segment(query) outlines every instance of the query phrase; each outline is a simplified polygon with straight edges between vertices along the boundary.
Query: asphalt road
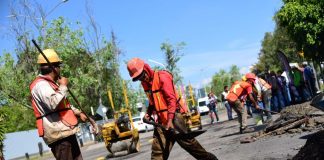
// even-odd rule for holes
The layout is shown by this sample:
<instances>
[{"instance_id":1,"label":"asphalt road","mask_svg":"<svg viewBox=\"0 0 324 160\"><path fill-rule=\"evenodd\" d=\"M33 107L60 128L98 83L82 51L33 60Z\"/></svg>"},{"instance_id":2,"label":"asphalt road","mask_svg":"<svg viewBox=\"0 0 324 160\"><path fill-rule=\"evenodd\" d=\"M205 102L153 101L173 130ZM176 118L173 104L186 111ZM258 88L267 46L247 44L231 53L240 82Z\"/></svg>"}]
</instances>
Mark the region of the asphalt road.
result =
<instances>
[{"instance_id":1,"label":"asphalt road","mask_svg":"<svg viewBox=\"0 0 324 160\"><path fill-rule=\"evenodd\" d=\"M105 147L105 143L100 143L87 146L86 146L82 148L82 152L84 159L90 160L97 159L97 160L102 159L116 159L114 160L123 159L132 159L136 160L143 159L150 159L151 150L151 146L153 131L148 131L150 132L140 133L140 143L141 145L140 152L131 154L127 154L127 151L115 153L115 157L113 158L109 156L108 152ZM208 115L204 115L206 116L202 116L202 124L206 126L206 125L210 123L210 119Z\"/></svg>"},{"instance_id":2,"label":"asphalt road","mask_svg":"<svg viewBox=\"0 0 324 160\"><path fill-rule=\"evenodd\" d=\"M243 144L240 143L240 139L254 133L243 134L239 134L239 127L237 120L227 121L226 114L224 111L220 116L220 122L212 124L209 124L210 120L208 116L203 116L202 121L204 125L203 129L208 130L204 133L196 138L206 150L216 155L220 160L224 159L247 160L254 159L258 160L263 159L289 159L298 152L301 147L306 143L306 139L302 137L312 132L306 132L295 134L286 134L279 136L266 137L251 143ZM90 145L87 145L81 148L84 160L102 160L107 159L120 160L124 159L133 160L149 160L151 152L152 131L145 133L140 133L140 141L141 145L140 152L131 154L127 154L126 151L117 153L114 158L108 157L108 152L105 147L105 143L98 143ZM194 158L176 143L171 152L169 159L172 160L193 160ZM263 129L266 125L256 126L253 118L249 118L248 121L249 127L254 127L256 131ZM274 119L280 115L273 115Z\"/></svg>"}]
</instances>

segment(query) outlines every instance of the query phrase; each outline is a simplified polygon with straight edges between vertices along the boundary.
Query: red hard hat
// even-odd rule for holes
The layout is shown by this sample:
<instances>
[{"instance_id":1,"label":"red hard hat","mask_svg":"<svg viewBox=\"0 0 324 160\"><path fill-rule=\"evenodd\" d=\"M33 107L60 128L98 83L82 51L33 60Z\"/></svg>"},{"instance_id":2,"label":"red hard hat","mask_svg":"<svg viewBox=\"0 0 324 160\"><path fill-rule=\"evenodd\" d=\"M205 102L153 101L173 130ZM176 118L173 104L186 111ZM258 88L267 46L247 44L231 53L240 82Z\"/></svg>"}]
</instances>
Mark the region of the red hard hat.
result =
<instances>
[{"instance_id":1,"label":"red hard hat","mask_svg":"<svg viewBox=\"0 0 324 160\"><path fill-rule=\"evenodd\" d=\"M132 58L129 62L128 60L127 67L127 68L129 72L129 74L131 78L135 78L140 75L143 71L144 65L144 61L138 58Z\"/></svg>"},{"instance_id":2,"label":"red hard hat","mask_svg":"<svg viewBox=\"0 0 324 160\"><path fill-rule=\"evenodd\" d=\"M246 79L251 79L255 80L256 78L255 74L253 73L248 73L245 75Z\"/></svg>"}]
</instances>

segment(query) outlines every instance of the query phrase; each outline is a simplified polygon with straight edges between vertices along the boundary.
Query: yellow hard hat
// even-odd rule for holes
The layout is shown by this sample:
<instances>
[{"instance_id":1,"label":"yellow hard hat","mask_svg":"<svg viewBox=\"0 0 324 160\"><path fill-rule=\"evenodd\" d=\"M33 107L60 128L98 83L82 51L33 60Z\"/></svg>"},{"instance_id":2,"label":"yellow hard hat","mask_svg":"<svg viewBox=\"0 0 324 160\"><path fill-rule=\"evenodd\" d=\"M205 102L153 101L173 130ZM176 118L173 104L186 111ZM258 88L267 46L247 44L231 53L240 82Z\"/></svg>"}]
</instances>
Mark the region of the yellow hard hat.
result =
<instances>
[{"instance_id":1,"label":"yellow hard hat","mask_svg":"<svg viewBox=\"0 0 324 160\"><path fill-rule=\"evenodd\" d=\"M247 79L245 75L244 76L243 75L241 79L243 80L241 81L246 81Z\"/></svg>"},{"instance_id":2,"label":"yellow hard hat","mask_svg":"<svg viewBox=\"0 0 324 160\"><path fill-rule=\"evenodd\" d=\"M43 52L47 58L50 62L51 63L62 62L62 61L57 54L54 49L47 49L43 50ZM39 54L38 57L37 63L40 64L46 64L47 62L42 54Z\"/></svg>"}]
</instances>

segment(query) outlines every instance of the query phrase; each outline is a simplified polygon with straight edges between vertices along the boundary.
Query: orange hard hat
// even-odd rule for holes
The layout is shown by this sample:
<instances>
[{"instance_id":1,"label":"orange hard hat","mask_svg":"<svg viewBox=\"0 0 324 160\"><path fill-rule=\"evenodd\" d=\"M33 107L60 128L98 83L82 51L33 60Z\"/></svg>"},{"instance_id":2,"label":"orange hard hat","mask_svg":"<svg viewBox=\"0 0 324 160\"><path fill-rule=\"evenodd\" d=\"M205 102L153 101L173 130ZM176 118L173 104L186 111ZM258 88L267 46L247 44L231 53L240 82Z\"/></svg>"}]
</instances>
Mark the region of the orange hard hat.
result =
<instances>
[{"instance_id":1,"label":"orange hard hat","mask_svg":"<svg viewBox=\"0 0 324 160\"><path fill-rule=\"evenodd\" d=\"M132 59L128 61L127 66L128 71L131 78L135 78L140 75L143 71L144 65L144 61L142 59L138 58L132 58Z\"/></svg>"},{"instance_id":2,"label":"orange hard hat","mask_svg":"<svg viewBox=\"0 0 324 160\"><path fill-rule=\"evenodd\" d=\"M251 79L255 80L256 78L255 74L253 73L248 73L245 75L246 79Z\"/></svg>"}]
</instances>

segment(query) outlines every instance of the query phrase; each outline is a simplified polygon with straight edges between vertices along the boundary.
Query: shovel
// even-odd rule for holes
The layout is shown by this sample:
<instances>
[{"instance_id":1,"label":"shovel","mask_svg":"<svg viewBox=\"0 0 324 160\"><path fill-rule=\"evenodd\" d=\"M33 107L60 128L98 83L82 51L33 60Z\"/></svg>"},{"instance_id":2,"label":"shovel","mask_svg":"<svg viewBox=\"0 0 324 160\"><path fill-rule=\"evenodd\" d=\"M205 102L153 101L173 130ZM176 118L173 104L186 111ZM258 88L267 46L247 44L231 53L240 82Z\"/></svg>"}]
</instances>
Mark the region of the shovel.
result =
<instances>
[{"instance_id":1,"label":"shovel","mask_svg":"<svg viewBox=\"0 0 324 160\"><path fill-rule=\"evenodd\" d=\"M259 110L265 111L268 112L275 114L278 114L278 112L271 111L264 109L259 108Z\"/></svg>"},{"instance_id":2,"label":"shovel","mask_svg":"<svg viewBox=\"0 0 324 160\"><path fill-rule=\"evenodd\" d=\"M168 131L169 131L174 135L176 139L192 139L200 135L205 132L207 131L205 130L197 130L186 133L177 132L175 129L171 128ZM154 127L158 127L162 129L163 131L167 131L167 130L164 126L151 120L146 120L148 119L143 118L143 122L149 124L153 125Z\"/></svg>"},{"instance_id":3,"label":"shovel","mask_svg":"<svg viewBox=\"0 0 324 160\"><path fill-rule=\"evenodd\" d=\"M320 111L324 111L324 93L322 92L320 93L313 98L310 104L311 105L316 108L322 110Z\"/></svg>"}]
</instances>

